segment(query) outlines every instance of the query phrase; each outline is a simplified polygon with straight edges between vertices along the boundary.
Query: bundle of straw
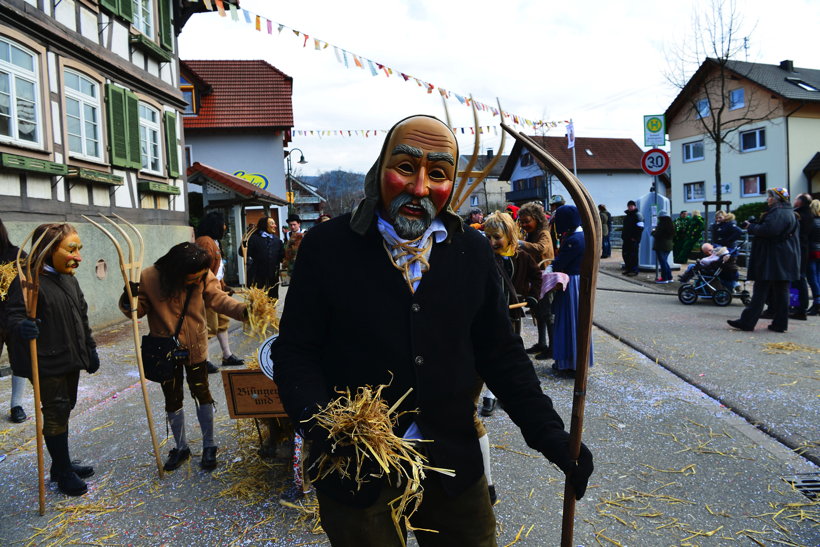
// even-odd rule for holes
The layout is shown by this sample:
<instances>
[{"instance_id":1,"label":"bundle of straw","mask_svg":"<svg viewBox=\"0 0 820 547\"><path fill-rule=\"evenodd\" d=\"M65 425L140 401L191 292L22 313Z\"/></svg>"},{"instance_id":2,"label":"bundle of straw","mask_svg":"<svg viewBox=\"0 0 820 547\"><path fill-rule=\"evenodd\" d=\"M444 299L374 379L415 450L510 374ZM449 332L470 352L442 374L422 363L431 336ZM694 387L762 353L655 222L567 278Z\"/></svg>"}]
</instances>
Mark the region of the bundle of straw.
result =
<instances>
[{"instance_id":1,"label":"bundle of straw","mask_svg":"<svg viewBox=\"0 0 820 547\"><path fill-rule=\"evenodd\" d=\"M311 418L315 426L327 430L332 453L337 446L354 448L354 457L339 457L324 452L316 461L318 480L337 472L342 478L352 478L359 488L372 477L385 477L390 482L395 480L397 485L404 483L403 494L390 502L392 518L400 537L404 540L404 535L401 530L402 519L408 530L413 530L408 520L418 508L422 499L422 483L426 471L435 471L453 476L454 471L430 466L426 457L415 449L412 441L395 435L393 430L401 413L394 412L411 391L412 387L389 409L381 394L386 385L381 385L375 388L368 386L360 387L353 396L349 389L338 392L341 396L331 402ZM367 460L378 463L379 471L363 477L363 463Z\"/></svg>"},{"instance_id":2,"label":"bundle of straw","mask_svg":"<svg viewBox=\"0 0 820 547\"><path fill-rule=\"evenodd\" d=\"M268 336L268 331L277 332L279 328L279 319L276 313L276 307L278 299L269 297L266 290L254 286L247 289L243 293L247 306L251 334L258 336L260 340L265 340Z\"/></svg>"},{"instance_id":3,"label":"bundle of straw","mask_svg":"<svg viewBox=\"0 0 820 547\"><path fill-rule=\"evenodd\" d=\"M8 290L12 282L18 273L16 267L16 261L13 261L0 265L0 301L6 300Z\"/></svg>"}]
</instances>

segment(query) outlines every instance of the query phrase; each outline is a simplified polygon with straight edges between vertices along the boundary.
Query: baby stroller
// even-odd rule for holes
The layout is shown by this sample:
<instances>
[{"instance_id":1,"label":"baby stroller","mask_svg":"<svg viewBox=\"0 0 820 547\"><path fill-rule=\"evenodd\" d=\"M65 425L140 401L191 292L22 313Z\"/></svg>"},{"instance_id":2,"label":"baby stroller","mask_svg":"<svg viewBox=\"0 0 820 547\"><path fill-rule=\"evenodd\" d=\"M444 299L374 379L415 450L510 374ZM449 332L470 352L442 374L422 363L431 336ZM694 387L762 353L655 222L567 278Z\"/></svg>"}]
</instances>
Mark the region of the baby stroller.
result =
<instances>
[{"instance_id":1,"label":"baby stroller","mask_svg":"<svg viewBox=\"0 0 820 547\"><path fill-rule=\"evenodd\" d=\"M727 306L731 303L734 289L741 286L737 283L742 283L743 288L739 290L737 295L746 306L751 299L751 295L745 288L745 281L741 281L736 263L737 249L725 253L721 259L709 267L701 268L693 267L691 281L682 284L678 291L678 297L681 303L688 305L694 304L700 298L711 299L716 306Z\"/></svg>"}]
</instances>

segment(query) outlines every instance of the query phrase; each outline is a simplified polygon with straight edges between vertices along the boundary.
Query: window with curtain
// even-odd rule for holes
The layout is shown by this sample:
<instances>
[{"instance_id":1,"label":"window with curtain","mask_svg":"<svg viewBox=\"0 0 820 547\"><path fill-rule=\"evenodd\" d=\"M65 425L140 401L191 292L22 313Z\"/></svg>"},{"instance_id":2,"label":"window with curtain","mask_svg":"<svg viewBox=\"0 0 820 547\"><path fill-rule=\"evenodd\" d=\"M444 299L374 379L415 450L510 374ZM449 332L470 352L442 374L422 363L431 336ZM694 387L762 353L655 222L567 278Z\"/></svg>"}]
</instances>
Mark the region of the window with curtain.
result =
<instances>
[{"instance_id":1,"label":"window with curtain","mask_svg":"<svg viewBox=\"0 0 820 547\"><path fill-rule=\"evenodd\" d=\"M158 111L144 103L139 103L139 126L140 144L141 170L152 173L162 175L161 140L160 141L161 129L160 119Z\"/></svg>"},{"instance_id":2,"label":"window with curtain","mask_svg":"<svg viewBox=\"0 0 820 547\"><path fill-rule=\"evenodd\" d=\"M0 37L0 141L22 144L41 144L41 127L38 59L36 54L8 39Z\"/></svg>"},{"instance_id":3,"label":"window with curtain","mask_svg":"<svg viewBox=\"0 0 820 547\"><path fill-rule=\"evenodd\" d=\"M133 25L141 32L150 38L154 39L153 6L153 0L132 0L133 8Z\"/></svg>"},{"instance_id":4,"label":"window with curtain","mask_svg":"<svg viewBox=\"0 0 820 547\"><path fill-rule=\"evenodd\" d=\"M65 103L66 113L66 128L68 136L68 146L70 155L98 160L102 159L101 130L101 105L99 87L98 83L77 72L67 69L64 72Z\"/></svg>"}]
</instances>

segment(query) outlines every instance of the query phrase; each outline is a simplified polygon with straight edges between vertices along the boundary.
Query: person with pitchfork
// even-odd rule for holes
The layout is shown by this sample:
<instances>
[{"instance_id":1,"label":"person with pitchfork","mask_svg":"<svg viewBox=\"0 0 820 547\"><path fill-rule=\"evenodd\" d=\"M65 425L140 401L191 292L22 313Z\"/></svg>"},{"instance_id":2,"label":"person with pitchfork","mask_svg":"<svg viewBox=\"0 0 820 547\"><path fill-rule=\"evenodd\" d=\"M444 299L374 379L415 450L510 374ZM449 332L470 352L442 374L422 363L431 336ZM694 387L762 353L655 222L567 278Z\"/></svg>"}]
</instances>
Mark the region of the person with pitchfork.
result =
<instances>
[{"instance_id":1,"label":"person with pitchfork","mask_svg":"<svg viewBox=\"0 0 820 547\"><path fill-rule=\"evenodd\" d=\"M161 383L167 417L175 443L164 465L164 471L173 471L190 458L191 452L187 442L183 404L183 376L187 382L197 407L196 411L202 434L203 447L200 466L209 472L217 467L216 456L218 449L214 439L214 402L209 389L207 363L208 347L206 317L206 307L240 321L245 320L246 304L234 299L221 289L220 283L209 268L212 258L206 250L193 243L187 242L175 245L152 265L141 272L139 283L131 283L132 294L138 294L137 317L147 316L150 335L164 337L173 336L178 319L184 315L178 338L181 347L176 354L178 359L173 378ZM132 317L128 295L125 290L119 301L119 308L128 318Z\"/></svg>"},{"instance_id":2,"label":"person with pitchfork","mask_svg":"<svg viewBox=\"0 0 820 547\"><path fill-rule=\"evenodd\" d=\"M74 275L82 260L81 254L82 242L75 228L68 223L39 225L35 230L31 240L45 242L28 255L27 260L33 264L42 263L42 269L39 273L39 286L36 318L28 315L19 276L9 288L7 311L7 327L12 336L12 342L9 347L14 374L33 380L28 340L36 339L41 407L43 418L42 434L52 461L50 473L51 481L56 481L60 491L66 495L79 496L88 492L84 479L94 475L93 467L79 464L71 460L68 442L69 422L70 414L76 403L80 372L95 373L101 365L89 324L87 313L88 308L79 284Z\"/></svg>"},{"instance_id":3,"label":"person with pitchfork","mask_svg":"<svg viewBox=\"0 0 820 547\"><path fill-rule=\"evenodd\" d=\"M421 481L424 496L409 520L419 545L496 546L496 527L475 424L474 389L478 375L496 395L529 444L566 473L578 499L582 496L593 468L592 454L583 444L577 461L570 457L569 433L540 384L520 337L514 333L492 251L485 237L473 230L463 230L463 220L450 208L459 154L455 136L448 126L432 116L418 115L401 120L387 134L381 153L365 179L365 196L352 214L341 215L311 228L304 237L284 306L280 334L271 349L274 375L285 410L312 446L306 467L323 454L334 456L334 442L317 423L315 414L346 390L382 385L381 397L398 415L394 435L424 441L416 444L434 467L455 471L454 475L431 472ZM401 488L376 472L373 461L361 461L362 475L373 478L360 484L348 476L332 474L315 481L323 529L334 546L403 546L407 530L395 525L389 502L401 496Z\"/></svg>"}]
</instances>

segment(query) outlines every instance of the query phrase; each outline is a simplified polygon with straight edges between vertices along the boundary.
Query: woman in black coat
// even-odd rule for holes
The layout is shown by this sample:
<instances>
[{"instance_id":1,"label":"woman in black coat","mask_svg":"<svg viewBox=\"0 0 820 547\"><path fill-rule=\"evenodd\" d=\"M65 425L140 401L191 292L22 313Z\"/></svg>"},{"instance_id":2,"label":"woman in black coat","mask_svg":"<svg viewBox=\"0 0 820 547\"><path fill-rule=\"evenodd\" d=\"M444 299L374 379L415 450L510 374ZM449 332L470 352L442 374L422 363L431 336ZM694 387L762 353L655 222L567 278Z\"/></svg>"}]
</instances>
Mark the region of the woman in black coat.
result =
<instances>
[{"instance_id":1,"label":"woman in black coat","mask_svg":"<svg viewBox=\"0 0 820 547\"><path fill-rule=\"evenodd\" d=\"M756 223L745 223L748 233L753 236L747 279L754 281L753 295L750 304L744 310L738 320L728 320L728 325L741 330L752 331L763 310L763 307L770 292L772 310L774 315L772 323L767 327L774 332L786 332L788 323L789 284L800 278L800 252L798 220L788 201L788 191L784 188L767 189L767 201L769 208Z\"/></svg>"},{"instance_id":2,"label":"woman in black coat","mask_svg":"<svg viewBox=\"0 0 820 547\"><path fill-rule=\"evenodd\" d=\"M665 284L672 282L672 275L668 260L669 255L673 248L673 241L675 233L675 228L669 213L665 211L661 211L658 215L657 224L651 235L653 239L652 248L655 253L660 275L655 281L657 283Z\"/></svg>"},{"instance_id":3,"label":"woman in black coat","mask_svg":"<svg viewBox=\"0 0 820 547\"><path fill-rule=\"evenodd\" d=\"M248 285L263 288L267 288L269 297L278 299L279 277L280 265L284 257L284 247L281 241L277 236L277 225L273 218L264 216L257 222L257 229L248 240L248 257L252 260L248 268Z\"/></svg>"}]
</instances>

